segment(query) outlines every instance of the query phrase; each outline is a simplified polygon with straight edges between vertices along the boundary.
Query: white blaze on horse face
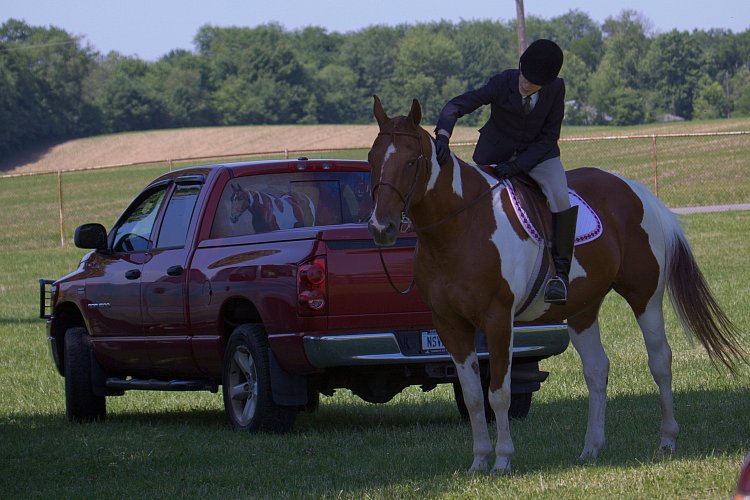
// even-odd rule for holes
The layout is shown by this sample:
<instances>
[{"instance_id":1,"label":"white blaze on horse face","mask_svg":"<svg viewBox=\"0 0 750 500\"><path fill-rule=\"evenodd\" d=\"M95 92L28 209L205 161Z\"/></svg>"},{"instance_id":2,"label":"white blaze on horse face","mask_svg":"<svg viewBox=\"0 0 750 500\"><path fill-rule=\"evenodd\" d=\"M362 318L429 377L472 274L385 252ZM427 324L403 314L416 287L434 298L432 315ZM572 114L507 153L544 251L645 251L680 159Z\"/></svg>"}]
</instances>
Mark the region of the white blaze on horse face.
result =
<instances>
[{"instance_id":1,"label":"white blaze on horse face","mask_svg":"<svg viewBox=\"0 0 750 500\"><path fill-rule=\"evenodd\" d=\"M394 143L390 143L385 152L383 160L381 164L379 179L374 183L375 185L383 181L386 166L391 157L396 154L396 148ZM374 199L373 209L368 223L376 230L381 232L386 230L388 225L379 222L377 218L378 199L376 195Z\"/></svg>"}]
</instances>

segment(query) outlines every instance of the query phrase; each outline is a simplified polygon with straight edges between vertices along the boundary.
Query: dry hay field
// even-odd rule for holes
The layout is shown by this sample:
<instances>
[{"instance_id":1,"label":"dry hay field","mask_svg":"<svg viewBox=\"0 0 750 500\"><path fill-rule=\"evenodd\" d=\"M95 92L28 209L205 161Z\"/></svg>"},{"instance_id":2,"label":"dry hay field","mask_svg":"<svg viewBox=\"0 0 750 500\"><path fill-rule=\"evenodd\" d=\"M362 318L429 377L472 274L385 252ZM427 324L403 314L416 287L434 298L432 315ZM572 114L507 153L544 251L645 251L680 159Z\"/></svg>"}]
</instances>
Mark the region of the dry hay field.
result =
<instances>
[{"instance_id":1,"label":"dry hay field","mask_svg":"<svg viewBox=\"0 0 750 500\"><path fill-rule=\"evenodd\" d=\"M368 149L378 131L375 123L367 125L299 125L233 126L177 129L122 133L70 140L45 145L0 159L0 175L76 169L103 166L222 156L243 156L290 151L352 149ZM687 122L630 127L563 127L562 138L625 135L692 133L747 130L750 120L746 119L716 120L705 122ZM478 138L477 127L456 127L451 142L475 142ZM424 123L425 128L431 130L432 125Z\"/></svg>"},{"instance_id":2,"label":"dry hay field","mask_svg":"<svg viewBox=\"0 0 750 500\"><path fill-rule=\"evenodd\" d=\"M72 140L48 145L5 158L0 159L0 174L11 174L65 170L101 166L230 155L242 156L290 151L352 149L369 148L377 133L377 125L295 125L212 127L146 131L106 135ZM475 129L466 127L457 129L453 137L455 141L475 141L479 135Z\"/></svg>"}]
</instances>

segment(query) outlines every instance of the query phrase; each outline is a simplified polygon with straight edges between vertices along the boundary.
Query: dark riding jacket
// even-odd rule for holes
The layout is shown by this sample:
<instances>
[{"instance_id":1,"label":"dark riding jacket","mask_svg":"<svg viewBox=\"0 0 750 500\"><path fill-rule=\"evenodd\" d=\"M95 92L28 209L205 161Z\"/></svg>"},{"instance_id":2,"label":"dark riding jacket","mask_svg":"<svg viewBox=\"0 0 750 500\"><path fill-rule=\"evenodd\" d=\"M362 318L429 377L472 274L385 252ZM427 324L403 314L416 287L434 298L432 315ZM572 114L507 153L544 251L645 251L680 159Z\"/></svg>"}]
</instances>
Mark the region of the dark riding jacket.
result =
<instances>
[{"instance_id":1,"label":"dark riding jacket","mask_svg":"<svg viewBox=\"0 0 750 500\"><path fill-rule=\"evenodd\" d=\"M543 161L560 156L558 143L564 112L565 87L563 79L557 78L552 84L542 87L539 91L539 97L533 109L528 115L524 116L522 106L522 97L518 89L519 69L510 69L495 75L482 87L465 93L450 100L443 108L437 123L436 130L443 129L452 134L453 130L458 118L474 111L483 105L490 105L490 118L480 130L480 136L472 158L479 165L499 164L513 159L518 167L527 172Z\"/></svg>"}]
</instances>

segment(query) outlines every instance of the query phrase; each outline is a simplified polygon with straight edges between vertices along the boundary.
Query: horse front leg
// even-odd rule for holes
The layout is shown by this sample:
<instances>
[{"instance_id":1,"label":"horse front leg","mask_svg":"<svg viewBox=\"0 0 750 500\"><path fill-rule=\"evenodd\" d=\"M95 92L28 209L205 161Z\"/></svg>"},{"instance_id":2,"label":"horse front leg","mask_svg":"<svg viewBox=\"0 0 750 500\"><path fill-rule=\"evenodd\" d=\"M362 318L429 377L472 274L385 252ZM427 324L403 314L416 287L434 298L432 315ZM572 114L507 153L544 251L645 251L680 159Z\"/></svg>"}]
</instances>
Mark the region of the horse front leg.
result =
<instances>
[{"instance_id":1,"label":"horse front leg","mask_svg":"<svg viewBox=\"0 0 750 500\"><path fill-rule=\"evenodd\" d=\"M473 462L468 472L486 471L489 466L489 459L492 449L488 428L485 416L484 396L481 382L479 364L476 352L472 352L462 360L451 354L455 364L471 426L473 442Z\"/></svg>"},{"instance_id":2,"label":"horse front leg","mask_svg":"<svg viewBox=\"0 0 750 500\"><path fill-rule=\"evenodd\" d=\"M497 438L495 449L496 460L492 472L503 473L509 473L511 469L511 460L515 451L510 431L508 414L511 402L511 394L510 379L512 359L512 336L513 330L512 319L505 318L498 325L494 326L488 324L484 326L487 335L490 358L489 364L490 372L490 380L488 398L495 415Z\"/></svg>"}]
</instances>

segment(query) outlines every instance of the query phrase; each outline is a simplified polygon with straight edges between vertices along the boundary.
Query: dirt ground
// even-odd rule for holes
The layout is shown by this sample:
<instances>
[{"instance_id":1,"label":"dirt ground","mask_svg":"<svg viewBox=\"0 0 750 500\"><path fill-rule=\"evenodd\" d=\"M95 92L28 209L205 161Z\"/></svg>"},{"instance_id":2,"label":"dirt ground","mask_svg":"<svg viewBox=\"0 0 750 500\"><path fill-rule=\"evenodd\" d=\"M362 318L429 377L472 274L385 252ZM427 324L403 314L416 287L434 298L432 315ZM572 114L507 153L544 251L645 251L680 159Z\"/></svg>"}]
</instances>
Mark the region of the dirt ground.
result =
<instances>
[{"instance_id":1,"label":"dirt ground","mask_svg":"<svg viewBox=\"0 0 750 500\"><path fill-rule=\"evenodd\" d=\"M377 133L377 125L295 125L220 127L164 130L116 134L79 139L52 144L0 159L0 175L63 170L145 162L152 162L225 155L244 155L290 151L369 148ZM476 141L478 134L476 129L468 127L463 128L457 127L453 137L453 142Z\"/></svg>"}]
</instances>

